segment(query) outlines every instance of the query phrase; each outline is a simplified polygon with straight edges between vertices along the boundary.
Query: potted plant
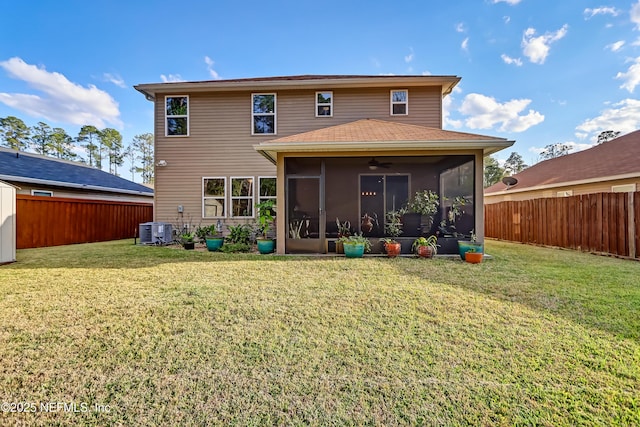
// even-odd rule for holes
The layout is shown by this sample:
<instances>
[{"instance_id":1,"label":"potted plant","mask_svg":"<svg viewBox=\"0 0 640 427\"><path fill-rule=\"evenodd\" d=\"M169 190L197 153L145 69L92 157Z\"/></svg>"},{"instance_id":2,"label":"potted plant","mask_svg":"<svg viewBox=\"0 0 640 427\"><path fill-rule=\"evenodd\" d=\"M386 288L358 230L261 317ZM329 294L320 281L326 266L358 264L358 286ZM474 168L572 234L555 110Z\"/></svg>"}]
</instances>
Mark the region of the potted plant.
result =
<instances>
[{"instance_id":1,"label":"potted plant","mask_svg":"<svg viewBox=\"0 0 640 427\"><path fill-rule=\"evenodd\" d=\"M423 216L425 225L430 229L433 222L434 215L437 213L439 206L439 198L438 194L430 190L422 190L416 192L407 204L406 212L403 217L404 231L410 236L422 235L422 230Z\"/></svg>"},{"instance_id":2,"label":"potted plant","mask_svg":"<svg viewBox=\"0 0 640 427\"><path fill-rule=\"evenodd\" d=\"M473 248L471 248L465 252L465 261L469 263L481 263L483 259L483 253L481 252L476 252L476 248L471 247Z\"/></svg>"},{"instance_id":3,"label":"potted plant","mask_svg":"<svg viewBox=\"0 0 640 427\"><path fill-rule=\"evenodd\" d=\"M275 245L275 240L269 237L268 234L272 227L275 218L274 213L275 207L275 203L273 199L268 199L255 205L258 216L258 231L262 237L256 238L258 250L261 254L273 253Z\"/></svg>"},{"instance_id":4,"label":"potted plant","mask_svg":"<svg viewBox=\"0 0 640 427\"><path fill-rule=\"evenodd\" d=\"M349 258L355 258L362 257L365 251L368 252L371 250L371 245L368 239L361 234L363 233L357 233L350 236L345 236L338 238L343 244L345 256Z\"/></svg>"},{"instance_id":5,"label":"potted plant","mask_svg":"<svg viewBox=\"0 0 640 427\"><path fill-rule=\"evenodd\" d=\"M182 245L185 250L192 250L195 248L195 244L196 234L193 232L184 232L180 237L180 241Z\"/></svg>"},{"instance_id":6,"label":"potted plant","mask_svg":"<svg viewBox=\"0 0 640 427\"><path fill-rule=\"evenodd\" d=\"M469 240L458 240L459 253L462 260L465 260L465 253L471 250L471 248L475 252L483 253L483 244L477 241L477 237L472 229Z\"/></svg>"},{"instance_id":7,"label":"potted plant","mask_svg":"<svg viewBox=\"0 0 640 427\"><path fill-rule=\"evenodd\" d=\"M401 221L403 210L394 210L386 213L385 232L391 238L384 238L380 240L384 243L384 248L388 256L392 258L398 256L401 251L401 243L395 240L403 231L402 229L403 225Z\"/></svg>"},{"instance_id":8,"label":"potted plant","mask_svg":"<svg viewBox=\"0 0 640 427\"><path fill-rule=\"evenodd\" d=\"M344 254L343 243L340 239L342 237L346 237L350 236L351 232L351 226L350 221L345 221L341 223L338 217L336 217L336 222L338 234L338 239L336 242L336 253L340 254Z\"/></svg>"},{"instance_id":9,"label":"potted plant","mask_svg":"<svg viewBox=\"0 0 640 427\"><path fill-rule=\"evenodd\" d=\"M225 241L221 234L221 228L222 226L220 220L216 225L212 225L205 227L205 236L204 236L207 249L210 251L219 251Z\"/></svg>"},{"instance_id":10,"label":"potted plant","mask_svg":"<svg viewBox=\"0 0 640 427\"><path fill-rule=\"evenodd\" d=\"M426 258L431 258L437 254L438 248L437 240L437 236L433 235L426 238L424 237L419 237L413 242L412 249L419 257Z\"/></svg>"}]
</instances>

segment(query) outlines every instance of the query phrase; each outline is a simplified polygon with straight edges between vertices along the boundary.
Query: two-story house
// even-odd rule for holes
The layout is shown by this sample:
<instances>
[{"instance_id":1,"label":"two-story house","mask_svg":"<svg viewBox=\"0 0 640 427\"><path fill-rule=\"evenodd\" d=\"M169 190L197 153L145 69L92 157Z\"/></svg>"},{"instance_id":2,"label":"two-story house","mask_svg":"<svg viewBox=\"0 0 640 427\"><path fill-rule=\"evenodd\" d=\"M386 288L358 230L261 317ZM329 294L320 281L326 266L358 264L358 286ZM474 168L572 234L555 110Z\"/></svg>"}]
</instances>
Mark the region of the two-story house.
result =
<instances>
[{"instance_id":1,"label":"two-story house","mask_svg":"<svg viewBox=\"0 0 640 427\"><path fill-rule=\"evenodd\" d=\"M255 219L255 203L270 198L277 199L277 253L327 252L327 240L335 236L337 217L342 222L349 221L353 231L361 231L362 217L373 219L374 227L366 233L372 237L383 236L385 212L402 208L417 190L432 190L440 196L440 218L445 217L452 200L463 198L465 219L457 232L468 233L473 229L481 241L483 236L483 157L512 145L513 141L494 137L442 130L442 98L451 92L461 78L453 76L329 76L308 75L300 76L147 84L134 87L155 104L155 221L174 222L179 219L205 224L223 221L226 225ZM404 237L411 238L436 229L405 230Z\"/></svg>"}]
</instances>

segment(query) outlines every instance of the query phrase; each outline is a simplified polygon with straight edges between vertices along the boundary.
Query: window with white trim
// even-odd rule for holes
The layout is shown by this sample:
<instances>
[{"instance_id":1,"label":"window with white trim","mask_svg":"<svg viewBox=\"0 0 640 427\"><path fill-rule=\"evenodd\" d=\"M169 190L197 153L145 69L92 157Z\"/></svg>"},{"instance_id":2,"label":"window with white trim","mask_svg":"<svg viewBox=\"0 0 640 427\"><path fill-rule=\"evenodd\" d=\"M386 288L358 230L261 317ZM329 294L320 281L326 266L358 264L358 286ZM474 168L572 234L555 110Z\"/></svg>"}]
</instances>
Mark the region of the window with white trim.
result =
<instances>
[{"instance_id":1,"label":"window with white trim","mask_svg":"<svg viewBox=\"0 0 640 427\"><path fill-rule=\"evenodd\" d=\"M52 191L42 190L31 190L31 195L34 196L38 196L51 197L53 196L53 192Z\"/></svg>"},{"instance_id":2,"label":"window with white trim","mask_svg":"<svg viewBox=\"0 0 640 427\"><path fill-rule=\"evenodd\" d=\"M189 97L185 95L186 96L165 96L165 122L166 128L165 132L166 136L189 136Z\"/></svg>"},{"instance_id":3,"label":"window with white trim","mask_svg":"<svg viewBox=\"0 0 640 427\"><path fill-rule=\"evenodd\" d=\"M333 92L329 91L327 92L316 92L316 117L333 117Z\"/></svg>"},{"instance_id":4,"label":"window with white trim","mask_svg":"<svg viewBox=\"0 0 640 427\"><path fill-rule=\"evenodd\" d=\"M252 134L256 135L263 134L276 134L276 93L270 93L268 94L252 94Z\"/></svg>"},{"instance_id":5,"label":"window with white trim","mask_svg":"<svg viewBox=\"0 0 640 427\"><path fill-rule=\"evenodd\" d=\"M226 216L226 177L203 177L203 218L222 218Z\"/></svg>"},{"instance_id":6,"label":"window with white trim","mask_svg":"<svg viewBox=\"0 0 640 427\"><path fill-rule=\"evenodd\" d=\"M253 217L254 187L254 177L231 177L231 217Z\"/></svg>"},{"instance_id":7,"label":"window with white trim","mask_svg":"<svg viewBox=\"0 0 640 427\"><path fill-rule=\"evenodd\" d=\"M391 115L408 115L408 90L391 90Z\"/></svg>"},{"instance_id":8,"label":"window with white trim","mask_svg":"<svg viewBox=\"0 0 640 427\"><path fill-rule=\"evenodd\" d=\"M276 200L276 177L261 176L257 179L259 179L259 198L258 202L260 203L271 199Z\"/></svg>"}]
</instances>

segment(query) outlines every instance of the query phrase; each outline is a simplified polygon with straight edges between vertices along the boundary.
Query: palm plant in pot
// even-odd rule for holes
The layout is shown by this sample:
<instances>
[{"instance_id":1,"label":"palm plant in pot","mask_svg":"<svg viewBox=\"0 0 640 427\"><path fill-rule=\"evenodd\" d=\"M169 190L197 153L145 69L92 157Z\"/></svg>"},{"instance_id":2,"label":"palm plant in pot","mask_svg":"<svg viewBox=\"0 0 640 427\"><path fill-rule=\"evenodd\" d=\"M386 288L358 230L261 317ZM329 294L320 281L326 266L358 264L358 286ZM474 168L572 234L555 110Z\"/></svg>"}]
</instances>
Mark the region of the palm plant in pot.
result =
<instances>
[{"instance_id":1,"label":"palm plant in pot","mask_svg":"<svg viewBox=\"0 0 640 427\"><path fill-rule=\"evenodd\" d=\"M401 243L395 240L399 235L403 233L401 218L404 212L403 210L396 210L392 211L388 211L385 216L386 217L385 228L385 234L391 237L380 239L384 244L385 250L389 258L397 257L401 251Z\"/></svg>"},{"instance_id":2,"label":"palm plant in pot","mask_svg":"<svg viewBox=\"0 0 640 427\"><path fill-rule=\"evenodd\" d=\"M221 232L222 225L220 221L215 225L213 224L204 228L204 238L206 246L209 251L217 251L221 248L224 243L224 239Z\"/></svg>"},{"instance_id":3,"label":"palm plant in pot","mask_svg":"<svg viewBox=\"0 0 640 427\"><path fill-rule=\"evenodd\" d=\"M364 252L369 252L371 249L371 245L369 239L363 236L362 233L356 233L353 235L340 237L339 240L343 244L345 256L349 258L358 258L363 257Z\"/></svg>"},{"instance_id":4,"label":"palm plant in pot","mask_svg":"<svg viewBox=\"0 0 640 427\"><path fill-rule=\"evenodd\" d=\"M275 240L269 237L268 234L272 227L275 219L274 213L275 209L275 203L273 199L268 199L255 205L258 215L258 230L261 235L261 237L256 238L258 250L261 254L266 254L274 252Z\"/></svg>"},{"instance_id":5,"label":"palm plant in pot","mask_svg":"<svg viewBox=\"0 0 640 427\"><path fill-rule=\"evenodd\" d=\"M427 237L419 237L413 242L412 249L419 257L426 258L431 258L436 255L438 251L437 236L433 235Z\"/></svg>"}]
</instances>

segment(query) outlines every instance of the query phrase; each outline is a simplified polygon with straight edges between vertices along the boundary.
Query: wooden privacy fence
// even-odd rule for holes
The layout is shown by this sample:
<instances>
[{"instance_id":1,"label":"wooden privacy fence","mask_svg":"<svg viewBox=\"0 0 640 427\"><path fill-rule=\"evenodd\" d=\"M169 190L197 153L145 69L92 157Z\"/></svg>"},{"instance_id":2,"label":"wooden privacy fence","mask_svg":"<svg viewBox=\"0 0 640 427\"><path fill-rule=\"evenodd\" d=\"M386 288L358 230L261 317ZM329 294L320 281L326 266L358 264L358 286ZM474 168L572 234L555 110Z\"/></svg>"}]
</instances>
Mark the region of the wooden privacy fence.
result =
<instances>
[{"instance_id":1,"label":"wooden privacy fence","mask_svg":"<svg viewBox=\"0 0 640 427\"><path fill-rule=\"evenodd\" d=\"M640 192L633 193L600 193L558 198L547 198L519 201L509 201L485 205L485 236L510 241L560 247L584 251L603 253L625 257L638 258L640 245Z\"/></svg>"},{"instance_id":2,"label":"wooden privacy fence","mask_svg":"<svg viewBox=\"0 0 640 427\"><path fill-rule=\"evenodd\" d=\"M17 195L16 200L16 245L18 249L53 246L69 244L114 240L134 237L140 223L152 221L153 217L153 204L112 201Z\"/></svg>"}]
</instances>

